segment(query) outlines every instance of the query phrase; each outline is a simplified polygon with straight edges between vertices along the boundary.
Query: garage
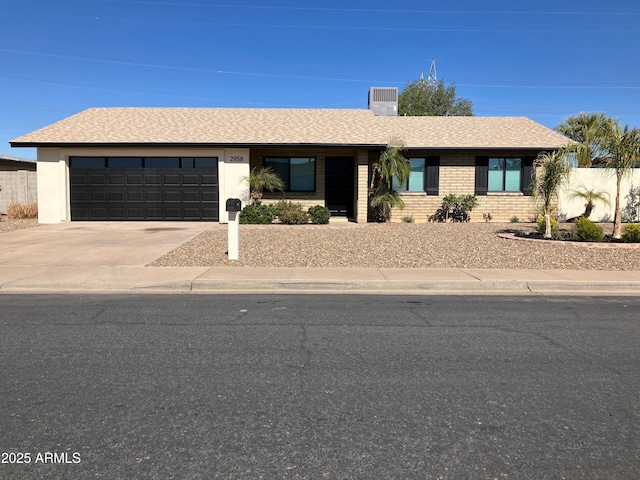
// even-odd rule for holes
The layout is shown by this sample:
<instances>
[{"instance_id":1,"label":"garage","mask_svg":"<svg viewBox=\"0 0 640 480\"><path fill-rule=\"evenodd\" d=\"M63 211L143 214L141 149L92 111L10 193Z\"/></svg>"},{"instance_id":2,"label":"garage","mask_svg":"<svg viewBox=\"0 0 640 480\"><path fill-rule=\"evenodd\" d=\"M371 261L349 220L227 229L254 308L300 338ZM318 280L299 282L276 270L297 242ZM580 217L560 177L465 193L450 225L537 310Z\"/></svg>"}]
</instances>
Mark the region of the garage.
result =
<instances>
[{"instance_id":1,"label":"garage","mask_svg":"<svg viewBox=\"0 0 640 480\"><path fill-rule=\"evenodd\" d=\"M219 221L218 157L88 157L74 156L69 158L71 220L90 221L118 220Z\"/></svg>"}]
</instances>

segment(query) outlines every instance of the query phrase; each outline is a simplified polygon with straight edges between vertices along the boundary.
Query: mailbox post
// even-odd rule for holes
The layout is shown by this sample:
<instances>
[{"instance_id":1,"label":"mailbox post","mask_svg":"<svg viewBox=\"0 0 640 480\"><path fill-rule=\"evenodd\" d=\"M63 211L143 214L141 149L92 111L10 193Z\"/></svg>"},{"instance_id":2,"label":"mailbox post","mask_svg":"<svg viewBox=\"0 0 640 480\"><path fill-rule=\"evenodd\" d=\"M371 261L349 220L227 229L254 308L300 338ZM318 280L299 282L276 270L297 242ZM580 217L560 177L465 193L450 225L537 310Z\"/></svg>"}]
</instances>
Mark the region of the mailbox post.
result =
<instances>
[{"instance_id":1,"label":"mailbox post","mask_svg":"<svg viewBox=\"0 0 640 480\"><path fill-rule=\"evenodd\" d=\"M228 213L228 259L236 262L239 258L239 220L238 216L241 209L241 200L237 198L230 198L226 200L226 210Z\"/></svg>"}]
</instances>

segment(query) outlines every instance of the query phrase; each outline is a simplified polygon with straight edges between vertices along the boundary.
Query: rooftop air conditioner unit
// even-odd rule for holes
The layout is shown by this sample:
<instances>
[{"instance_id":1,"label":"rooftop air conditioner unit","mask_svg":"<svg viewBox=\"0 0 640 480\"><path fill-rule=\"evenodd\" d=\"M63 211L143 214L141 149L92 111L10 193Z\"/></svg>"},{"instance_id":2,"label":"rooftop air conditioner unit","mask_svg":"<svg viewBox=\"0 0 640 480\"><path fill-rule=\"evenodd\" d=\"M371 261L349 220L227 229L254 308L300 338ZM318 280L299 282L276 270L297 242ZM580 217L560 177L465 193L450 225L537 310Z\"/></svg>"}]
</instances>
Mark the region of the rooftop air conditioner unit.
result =
<instances>
[{"instance_id":1,"label":"rooftop air conditioner unit","mask_svg":"<svg viewBox=\"0 0 640 480\"><path fill-rule=\"evenodd\" d=\"M369 109L373 111L374 115L379 116L398 116L398 87L371 87L369 93Z\"/></svg>"}]
</instances>

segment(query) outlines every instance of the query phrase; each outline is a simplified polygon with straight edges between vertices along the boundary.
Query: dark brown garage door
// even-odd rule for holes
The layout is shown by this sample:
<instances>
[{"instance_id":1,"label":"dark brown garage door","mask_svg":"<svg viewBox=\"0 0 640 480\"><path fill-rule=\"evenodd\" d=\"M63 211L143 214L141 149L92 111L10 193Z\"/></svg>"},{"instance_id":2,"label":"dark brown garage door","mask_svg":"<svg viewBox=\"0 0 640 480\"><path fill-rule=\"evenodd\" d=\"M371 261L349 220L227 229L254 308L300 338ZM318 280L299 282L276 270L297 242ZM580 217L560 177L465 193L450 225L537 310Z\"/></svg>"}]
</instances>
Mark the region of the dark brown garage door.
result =
<instances>
[{"instance_id":1,"label":"dark brown garage door","mask_svg":"<svg viewBox=\"0 0 640 480\"><path fill-rule=\"evenodd\" d=\"M197 159L178 159L178 168L156 168L152 165L174 164L170 162L162 162L157 159L137 159L124 169L116 167L124 164L123 158L105 158L105 167L99 168L100 162L92 164L89 160L97 157L71 157L70 162L71 190L71 220L129 220L218 221L218 178L217 159L206 159L207 168L197 168Z\"/></svg>"}]
</instances>

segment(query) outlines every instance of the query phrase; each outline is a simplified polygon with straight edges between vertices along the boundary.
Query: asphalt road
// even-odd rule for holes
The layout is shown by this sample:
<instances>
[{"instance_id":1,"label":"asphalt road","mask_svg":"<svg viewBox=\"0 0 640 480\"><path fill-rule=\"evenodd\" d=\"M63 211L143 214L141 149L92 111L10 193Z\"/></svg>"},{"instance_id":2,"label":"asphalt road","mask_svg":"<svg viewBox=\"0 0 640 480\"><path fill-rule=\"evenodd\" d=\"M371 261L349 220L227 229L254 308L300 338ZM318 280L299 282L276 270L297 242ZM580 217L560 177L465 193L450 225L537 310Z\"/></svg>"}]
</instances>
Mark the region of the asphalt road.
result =
<instances>
[{"instance_id":1,"label":"asphalt road","mask_svg":"<svg viewBox=\"0 0 640 480\"><path fill-rule=\"evenodd\" d=\"M199 478L248 479L315 478L526 479L633 479L640 478L640 297L484 297L273 295L20 296L0 295L0 478L86 479Z\"/></svg>"}]
</instances>

